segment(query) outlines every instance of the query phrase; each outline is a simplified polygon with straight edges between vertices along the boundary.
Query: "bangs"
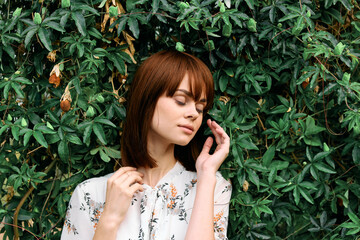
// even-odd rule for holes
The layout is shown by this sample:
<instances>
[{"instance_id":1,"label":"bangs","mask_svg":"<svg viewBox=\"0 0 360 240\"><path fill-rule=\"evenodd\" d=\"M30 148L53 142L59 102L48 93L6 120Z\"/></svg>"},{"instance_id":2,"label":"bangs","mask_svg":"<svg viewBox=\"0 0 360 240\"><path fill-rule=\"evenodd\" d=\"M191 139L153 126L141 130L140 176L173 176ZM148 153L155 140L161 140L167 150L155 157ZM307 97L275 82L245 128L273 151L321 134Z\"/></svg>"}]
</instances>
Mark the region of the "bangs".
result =
<instances>
[{"instance_id":1,"label":"bangs","mask_svg":"<svg viewBox=\"0 0 360 240\"><path fill-rule=\"evenodd\" d=\"M173 96L178 88L183 79L186 74L188 74L189 80L189 87L191 96L195 101L199 101L203 94L205 95L206 101L205 111L209 110L212 107L214 95L213 78L211 73L207 66L200 60L192 56L185 53L175 52L178 53L174 57L171 62L171 66L174 68L174 72L168 71L169 75L166 82L165 87L165 91L167 96ZM181 57L177 55L180 53Z\"/></svg>"}]
</instances>

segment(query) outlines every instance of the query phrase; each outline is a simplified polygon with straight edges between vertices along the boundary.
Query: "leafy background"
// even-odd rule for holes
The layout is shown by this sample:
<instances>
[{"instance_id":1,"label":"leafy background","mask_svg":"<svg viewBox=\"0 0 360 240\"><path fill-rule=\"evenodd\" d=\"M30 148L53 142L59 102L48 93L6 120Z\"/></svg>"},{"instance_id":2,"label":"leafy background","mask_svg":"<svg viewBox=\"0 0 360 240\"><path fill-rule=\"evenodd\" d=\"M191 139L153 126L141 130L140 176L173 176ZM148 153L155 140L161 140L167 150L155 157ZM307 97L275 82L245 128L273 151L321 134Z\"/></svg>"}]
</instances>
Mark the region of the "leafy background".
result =
<instances>
[{"instance_id":1,"label":"leafy background","mask_svg":"<svg viewBox=\"0 0 360 240\"><path fill-rule=\"evenodd\" d=\"M119 146L128 88L136 68L146 57L162 49L173 48L194 54L206 62L213 73L216 90L216 102L209 115L221 124L231 137L231 154L221 168L222 175L231 178L233 186L228 233L229 239L356 239L360 230L359 208L360 190L360 115L359 111L360 89L359 73L360 9L358 1L352 0L222 0L192 0L188 2L160 0L0 0L0 91L1 95L0 114L0 187L2 233L11 239L59 239L68 201L75 186L85 179L111 172L120 157Z\"/></svg>"}]
</instances>

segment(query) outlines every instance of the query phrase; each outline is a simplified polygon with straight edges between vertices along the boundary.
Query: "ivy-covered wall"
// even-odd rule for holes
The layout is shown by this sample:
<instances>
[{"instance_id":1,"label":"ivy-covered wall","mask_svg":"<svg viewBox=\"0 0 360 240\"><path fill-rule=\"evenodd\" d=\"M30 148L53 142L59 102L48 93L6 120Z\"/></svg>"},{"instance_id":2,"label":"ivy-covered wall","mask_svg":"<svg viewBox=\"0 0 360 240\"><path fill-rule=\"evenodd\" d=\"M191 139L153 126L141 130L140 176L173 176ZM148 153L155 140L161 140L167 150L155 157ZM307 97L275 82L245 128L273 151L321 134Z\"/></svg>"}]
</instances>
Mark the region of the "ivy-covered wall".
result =
<instances>
[{"instance_id":1,"label":"ivy-covered wall","mask_svg":"<svg viewBox=\"0 0 360 240\"><path fill-rule=\"evenodd\" d=\"M167 48L174 48L194 54L206 62L213 73L216 90L216 102L209 114L225 128L231 138L230 155L221 168L223 175L232 180L233 188L228 233L230 239L356 239L360 230L360 115L359 111L360 89L359 66L360 46L360 8L357 0L194 0L188 1L144 0L0 0L0 119L0 195L1 199L0 220L3 224L0 232L12 239L59 239L68 201L75 186L85 179L110 173L120 158L119 147L128 89L138 64L151 54Z\"/></svg>"}]
</instances>

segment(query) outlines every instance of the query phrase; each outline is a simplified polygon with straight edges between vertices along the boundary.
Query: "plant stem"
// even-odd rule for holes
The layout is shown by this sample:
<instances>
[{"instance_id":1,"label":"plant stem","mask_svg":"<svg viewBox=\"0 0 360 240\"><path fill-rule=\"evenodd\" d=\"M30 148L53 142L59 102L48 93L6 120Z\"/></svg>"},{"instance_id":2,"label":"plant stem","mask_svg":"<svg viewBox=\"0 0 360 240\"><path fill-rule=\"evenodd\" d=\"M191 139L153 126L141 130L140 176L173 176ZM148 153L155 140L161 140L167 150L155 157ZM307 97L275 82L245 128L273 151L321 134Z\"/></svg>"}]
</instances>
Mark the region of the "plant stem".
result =
<instances>
[{"instance_id":1,"label":"plant stem","mask_svg":"<svg viewBox=\"0 0 360 240\"><path fill-rule=\"evenodd\" d=\"M14 240L19 240L18 221L18 215L21 208L27 199L35 188L32 185L30 188L23 197L16 208L15 212L14 213L14 217L13 221L14 227ZM55 158L50 164L46 170L43 172L47 174L53 167L54 167L57 160ZM41 180L44 177L40 177ZM36 185L38 184L36 183L35 183Z\"/></svg>"}]
</instances>

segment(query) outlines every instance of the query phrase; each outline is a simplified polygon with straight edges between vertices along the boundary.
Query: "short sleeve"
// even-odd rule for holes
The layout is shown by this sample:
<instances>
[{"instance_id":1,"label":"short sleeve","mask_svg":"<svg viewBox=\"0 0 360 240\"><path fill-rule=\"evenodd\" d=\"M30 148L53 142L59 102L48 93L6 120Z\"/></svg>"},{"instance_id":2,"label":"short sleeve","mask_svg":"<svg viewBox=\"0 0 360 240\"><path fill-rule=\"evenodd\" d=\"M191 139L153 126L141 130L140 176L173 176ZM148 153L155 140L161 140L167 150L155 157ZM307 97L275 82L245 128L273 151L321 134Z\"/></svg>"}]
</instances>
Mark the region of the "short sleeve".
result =
<instances>
[{"instance_id":1,"label":"short sleeve","mask_svg":"<svg viewBox=\"0 0 360 240\"><path fill-rule=\"evenodd\" d=\"M93 238L94 232L94 228L91 220L89 203L89 199L86 193L82 187L79 184L74 191L72 195L71 199L69 203L61 236L61 240L71 240L75 239L90 240Z\"/></svg>"},{"instance_id":2,"label":"short sleeve","mask_svg":"<svg viewBox=\"0 0 360 240\"><path fill-rule=\"evenodd\" d=\"M218 172L216 176L217 178L217 182L215 190L214 203L214 227L215 239L227 239L227 227L228 223L229 205L232 191L232 187L230 182L224 179L219 172Z\"/></svg>"}]
</instances>

